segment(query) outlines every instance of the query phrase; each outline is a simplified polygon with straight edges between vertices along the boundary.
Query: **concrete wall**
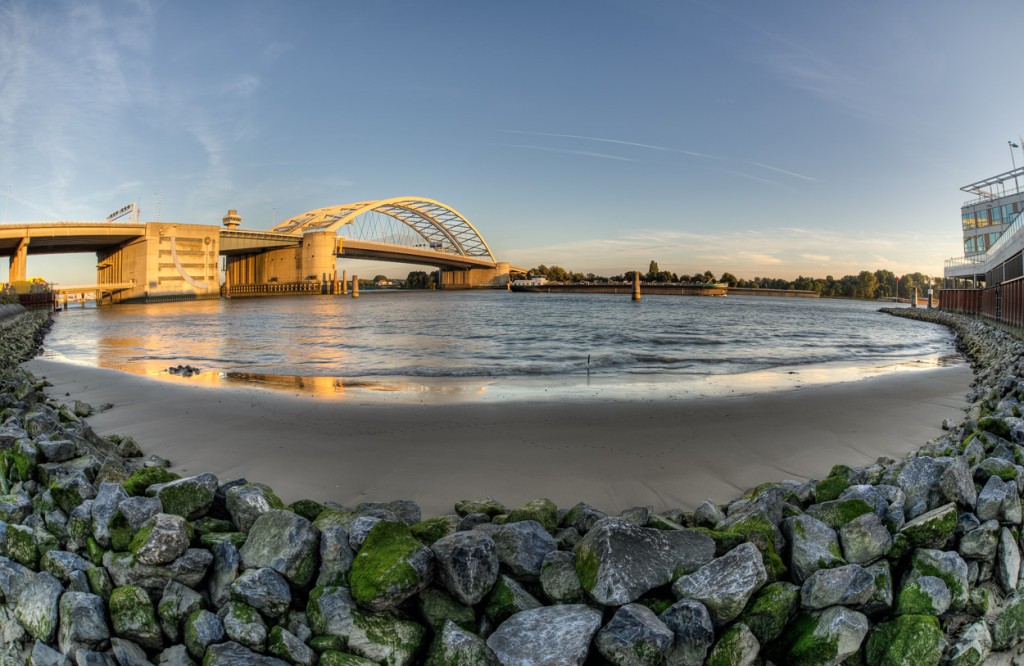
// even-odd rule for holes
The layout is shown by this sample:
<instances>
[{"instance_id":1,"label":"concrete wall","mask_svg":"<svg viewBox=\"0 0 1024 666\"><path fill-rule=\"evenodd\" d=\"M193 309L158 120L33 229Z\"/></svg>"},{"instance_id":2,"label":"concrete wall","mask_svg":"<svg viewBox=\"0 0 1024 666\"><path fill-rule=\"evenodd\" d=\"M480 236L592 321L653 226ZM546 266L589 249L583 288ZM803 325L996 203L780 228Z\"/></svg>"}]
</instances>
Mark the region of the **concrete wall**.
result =
<instances>
[{"instance_id":1,"label":"concrete wall","mask_svg":"<svg viewBox=\"0 0 1024 666\"><path fill-rule=\"evenodd\" d=\"M219 251L219 226L167 223L147 223L145 236L130 242L114 250L97 252L97 284L121 283L135 281L134 289L118 291L111 298L112 303L219 297L220 288L218 271Z\"/></svg>"},{"instance_id":2,"label":"concrete wall","mask_svg":"<svg viewBox=\"0 0 1024 666\"><path fill-rule=\"evenodd\" d=\"M467 270L441 270L441 289L461 289L499 287L507 285L510 280L510 264L506 262L498 262L495 268L491 269L483 268L475 268Z\"/></svg>"}]
</instances>

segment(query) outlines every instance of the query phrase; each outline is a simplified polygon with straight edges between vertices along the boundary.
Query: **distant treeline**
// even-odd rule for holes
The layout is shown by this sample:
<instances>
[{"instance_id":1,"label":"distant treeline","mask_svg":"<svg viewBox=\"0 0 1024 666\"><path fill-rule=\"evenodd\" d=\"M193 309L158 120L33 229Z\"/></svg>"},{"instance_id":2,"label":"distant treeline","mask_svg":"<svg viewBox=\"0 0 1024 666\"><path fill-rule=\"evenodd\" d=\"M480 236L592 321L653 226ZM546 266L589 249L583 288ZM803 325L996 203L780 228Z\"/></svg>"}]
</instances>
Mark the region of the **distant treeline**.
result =
<instances>
[{"instance_id":1,"label":"distant treeline","mask_svg":"<svg viewBox=\"0 0 1024 666\"><path fill-rule=\"evenodd\" d=\"M880 269L873 272L865 270L856 275L847 275L837 279L829 274L826 278L798 277L793 281L779 278L757 277L749 280L738 278L727 271L719 276L708 270L690 275L660 270L657 261L651 261L648 272L640 275L642 281L648 283L726 283L731 287L813 291L825 297L872 299L897 296L897 281L899 297L908 298L916 286L921 297L925 297L929 286L934 286L932 278L919 272L904 275L898 278L892 271ZM529 270L528 277L546 277L549 281L601 283L632 282L634 271L609 277L567 271L562 267L541 265Z\"/></svg>"}]
</instances>

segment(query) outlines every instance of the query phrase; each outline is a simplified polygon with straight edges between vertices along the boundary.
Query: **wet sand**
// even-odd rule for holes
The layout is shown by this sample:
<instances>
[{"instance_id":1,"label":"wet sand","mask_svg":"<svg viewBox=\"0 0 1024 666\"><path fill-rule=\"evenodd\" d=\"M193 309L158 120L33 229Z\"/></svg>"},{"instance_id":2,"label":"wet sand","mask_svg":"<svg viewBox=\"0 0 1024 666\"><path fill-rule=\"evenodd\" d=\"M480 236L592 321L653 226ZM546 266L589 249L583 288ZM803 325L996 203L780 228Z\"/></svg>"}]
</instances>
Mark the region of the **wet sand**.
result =
<instances>
[{"instance_id":1,"label":"wet sand","mask_svg":"<svg viewBox=\"0 0 1024 666\"><path fill-rule=\"evenodd\" d=\"M617 399L409 404L372 398L335 400L248 387L208 387L166 382L106 369L38 359L26 364L31 372L52 382L49 395L62 400L80 399L95 406L111 402L115 407L88 419L96 433L133 435L145 452L170 459L173 470L183 475L213 472L223 481L240 477L269 484L287 502L305 497L345 504L403 498L418 501L427 517L451 512L455 500L491 495L510 506L541 496L567 507L582 500L611 513L636 505L692 509L706 497L723 503L762 481L823 477L833 464L865 465L881 455L900 457L940 434L943 418L961 419L972 371L965 365L895 373L845 383L811 386L770 394L694 399L621 400Z\"/></svg>"}]
</instances>

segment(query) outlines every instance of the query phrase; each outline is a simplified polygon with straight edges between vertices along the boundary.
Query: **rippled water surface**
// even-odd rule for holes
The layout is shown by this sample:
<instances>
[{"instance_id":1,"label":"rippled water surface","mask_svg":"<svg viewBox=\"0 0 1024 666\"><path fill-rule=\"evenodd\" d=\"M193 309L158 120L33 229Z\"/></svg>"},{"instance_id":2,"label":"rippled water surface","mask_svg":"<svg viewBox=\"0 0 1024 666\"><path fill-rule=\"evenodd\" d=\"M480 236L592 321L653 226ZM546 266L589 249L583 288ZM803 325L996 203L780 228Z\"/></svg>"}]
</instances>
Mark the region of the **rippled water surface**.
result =
<instances>
[{"instance_id":1,"label":"rippled water surface","mask_svg":"<svg viewBox=\"0 0 1024 666\"><path fill-rule=\"evenodd\" d=\"M881 314L878 303L812 299L732 296L724 298L649 296L636 304L623 295L529 294L487 292L366 292L358 299L325 296L242 299L75 309L62 312L46 343L48 357L129 371L165 375L168 365L189 364L202 368L204 377L314 387L318 381L339 390L343 386L389 387L411 380L419 384L443 383L453 378L511 382L529 378L555 384L578 381L646 381L827 365L873 367L938 361L955 355L950 334L944 328Z\"/></svg>"}]
</instances>

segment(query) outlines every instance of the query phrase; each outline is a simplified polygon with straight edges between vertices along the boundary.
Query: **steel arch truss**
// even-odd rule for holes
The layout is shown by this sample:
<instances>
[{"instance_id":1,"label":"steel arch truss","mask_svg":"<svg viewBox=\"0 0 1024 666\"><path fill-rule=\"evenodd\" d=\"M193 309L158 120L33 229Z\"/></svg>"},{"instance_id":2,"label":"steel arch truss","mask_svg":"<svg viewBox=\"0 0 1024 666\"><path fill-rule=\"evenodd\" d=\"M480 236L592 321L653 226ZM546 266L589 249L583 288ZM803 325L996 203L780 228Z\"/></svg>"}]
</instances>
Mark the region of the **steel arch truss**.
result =
<instances>
[{"instance_id":1,"label":"steel arch truss","mask_svg":"<svg viewBox=\"0 0 1024 666\"><path fill-rule=\"evenodd\" d=\"M389 216L407 225L426 240L430 247L440 252L495 260L487 243L471 223L463 216L452 208L435 200L412 197L398 197L387 199L360 202L312 210L284 221L273 228L273 232L295 235L318 231L336 231L344 225L353 223L357 217L366 213L375 212Z\"/></svg>"}]
</instances>

